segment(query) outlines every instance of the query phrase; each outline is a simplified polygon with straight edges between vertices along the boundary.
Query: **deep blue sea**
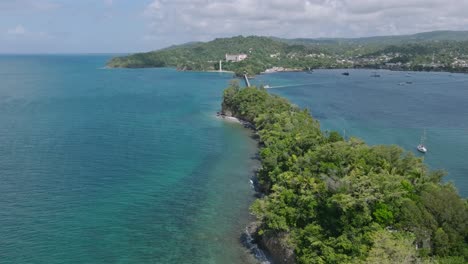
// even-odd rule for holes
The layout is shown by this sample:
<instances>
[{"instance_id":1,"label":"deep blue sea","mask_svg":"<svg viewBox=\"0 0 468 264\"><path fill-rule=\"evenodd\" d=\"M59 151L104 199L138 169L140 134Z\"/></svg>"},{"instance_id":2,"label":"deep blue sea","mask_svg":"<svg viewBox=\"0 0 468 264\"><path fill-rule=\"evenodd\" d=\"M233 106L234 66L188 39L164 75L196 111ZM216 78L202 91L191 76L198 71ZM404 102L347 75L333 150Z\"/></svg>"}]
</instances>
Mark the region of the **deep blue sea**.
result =
<instances>
[{"instance_id":1,"label":"deep blue sea","mask_svg":"<svg viewBox=\"0 0 468 264\"><path fill-rule=\"evenodd\" d=\"M286 97L299 106L309 108L313 116L321 122L322 130L335 130L347 136L355 136L365 140L368 144L396 144L423 157L431 169L443 169L449 173L445 180L453 182L458 188L460 195L468 197L468 74L417 72L401 72L382 70L375 72L382 77L371 77L375 71L371 70L348 70L349 76L341 75L346 70L317 70L312 73L283 73L260 75L255 79L255 83L277 87L268 91ZM424 155L419 154L416 149L425 130L428 152Z\"/></svg>"},{"instance_id":2,"label":"deep blue sea","mask_svg":"<svg viewBox=\"0 0 468 264\"><path fill-rule=\"evenodd\" d=\"M228 123L214 117L220 106L222 91L233 75L213 73L181 73L171 69L102 69L110 56L57 55L45 56L0 56L0 263L252 263L252 258L241 244L239 239L250 218L248 208L254 196L249 179L252 175L256 145L248 131L238 124Z\"/></svg>"}]
</instances>

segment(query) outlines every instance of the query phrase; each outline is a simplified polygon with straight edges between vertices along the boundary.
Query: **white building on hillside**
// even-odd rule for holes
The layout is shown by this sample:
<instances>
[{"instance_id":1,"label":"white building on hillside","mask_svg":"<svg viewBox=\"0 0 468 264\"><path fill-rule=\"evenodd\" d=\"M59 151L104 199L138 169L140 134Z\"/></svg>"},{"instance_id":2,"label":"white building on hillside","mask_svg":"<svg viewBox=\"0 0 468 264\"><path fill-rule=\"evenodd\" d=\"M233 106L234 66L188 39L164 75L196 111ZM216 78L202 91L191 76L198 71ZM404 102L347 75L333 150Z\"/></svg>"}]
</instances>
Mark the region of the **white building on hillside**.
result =
<instances>
[{"instance_id":1,"label":"white building on hillside","mask_svg":"<svg viewBox=\"0 0 468 264\"><path fill-rule=\"evenodd\" d=\"M239 62L246 59L248 56L245 54L225 54L225 58L226 62L232 61L235 62Z\"/></svg>"}]
</instances>

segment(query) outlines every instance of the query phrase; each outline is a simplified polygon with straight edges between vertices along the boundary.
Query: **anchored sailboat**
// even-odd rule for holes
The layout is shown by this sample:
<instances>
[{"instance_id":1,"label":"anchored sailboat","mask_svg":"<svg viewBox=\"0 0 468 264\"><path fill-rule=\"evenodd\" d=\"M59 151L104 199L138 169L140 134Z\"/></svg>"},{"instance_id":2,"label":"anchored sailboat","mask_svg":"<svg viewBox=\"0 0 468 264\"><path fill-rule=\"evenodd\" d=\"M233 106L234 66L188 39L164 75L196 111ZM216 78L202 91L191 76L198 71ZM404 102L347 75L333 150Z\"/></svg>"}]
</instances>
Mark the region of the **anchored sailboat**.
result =
<instances>
[{"instance_id":1,"label":"anchored sailboat","mask_svg":"<svg viewBox=\"0 0 468 264\"><path fill-rule=\"evenodd\" d=\"M426 153L427 151L427 149L425 145L424 144L424 143L426 139L426 130L424 130L424 132L421 138L420 143L417 147L417 150L421 152L422 153Z\"/></svg>"},{"instance_id":2,"label":"anchored sailboat","mask_svg":"<svg viewBox=\"0 0 468 264\"><path fill-rule=\"evenodd\" d=\"M376 71L375 70L371 76L372 77L381 77L379 73L378 75Z\"/></svg>"}]
</instances>

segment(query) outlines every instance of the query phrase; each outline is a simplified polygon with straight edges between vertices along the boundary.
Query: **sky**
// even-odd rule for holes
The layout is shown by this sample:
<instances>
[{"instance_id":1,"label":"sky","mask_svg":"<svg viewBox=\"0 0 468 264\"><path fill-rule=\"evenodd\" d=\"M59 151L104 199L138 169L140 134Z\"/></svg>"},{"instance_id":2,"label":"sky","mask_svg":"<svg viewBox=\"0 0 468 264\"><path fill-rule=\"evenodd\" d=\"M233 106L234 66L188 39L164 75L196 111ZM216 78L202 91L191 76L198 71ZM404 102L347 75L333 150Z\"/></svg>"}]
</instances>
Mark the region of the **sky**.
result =
<instances>
[{"instance_id":1,"label":"sky","mask_svg":"<svg viewBox=\"0 0 468 264\"><path fill-rule=\"evenodd\" d=\"M410 34L436 30L468 30L468 0L60 0L0 0L0 53L126 53L155 50L171 45L194 41L207 41L219 37L227 37L241 35L259 35L292 38L303 37L307 38L330 37L362 37L366 36Z\"/></svg>"}]
</instances>

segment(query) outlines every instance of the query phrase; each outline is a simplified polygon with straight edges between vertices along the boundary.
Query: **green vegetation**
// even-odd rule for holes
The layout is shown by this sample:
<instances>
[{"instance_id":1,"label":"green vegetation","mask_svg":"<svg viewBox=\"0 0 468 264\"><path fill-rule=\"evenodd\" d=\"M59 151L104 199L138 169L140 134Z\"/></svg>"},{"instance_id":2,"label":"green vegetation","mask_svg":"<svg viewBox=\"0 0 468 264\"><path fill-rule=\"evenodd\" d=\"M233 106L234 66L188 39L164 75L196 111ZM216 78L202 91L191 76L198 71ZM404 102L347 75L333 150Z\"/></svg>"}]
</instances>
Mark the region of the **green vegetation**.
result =
<instances>
[{"instance_id":1,"label":"green vegetation","mask_svg":"<svg viewBox=\"0 0 468 264\"><path fill-rule=\"evenodd\" d=\"M383 46L388 45L396 45L416 43L426 42L449 41L468 41L468 31L433 31L431 32L426 32L409 35L380 36L356 38L337 38L303 39L280 39L286 42L296 44L331 44L350 45L354 44Z\"/></svg>"},{"instance_id":2,"label":"green vegetation","mask_svg":"<svg viewBox=\"0 0 468 264\"><path fill-rule=\"evenodd\" d=\"M194 70L201 71L218 70L219 61L224 59L226 53L233 54L243 53L248 55L247 59L240 62L223 62L223 70L233 71L238 75L245 74L254 75L274 67L282 67L288 70L302 70L320 68L386 68L402 70L437 70L463 72L468 72L468 32L437 31L406 36L394 36L351 39L294 39L290 40L277 38L252 36L248 37L239 36L230 38L221 38L205 43L199 42L170 47L162 50L114 58L108 63L109 67L141 68L148 67L175 67L181 70Z\"/></svg>"},{"instance_id":3,"label":"green vegetation","mask_svg":"<svg viewBox=\"0 0 468 264\"><path fill-rule=\"evenodd\" d=\"M251 209L261 222L259 236L279 237L281 244L286 244L294 251L296 262L302 263L468 263L468 202L460 197L452 184L441 182L444 172L430 171L420 158L395 146L369 146L357 138L344 139L336 132L325 133L320 130L319 122L314 119L307 110L297 108L284 99L268 93L265 89L241 88L234 82L224 92L222 112L254 123L259 137L262 167L257 175L266 197L256 200Z\"/></svg>"},{"instance_id":4,"label":"green vegetation","mask_svg":"<svg viewBox=\"0 0 468 264\"><path fill-rule=\"evenodd\" d=\"M306 67L330 66L333 61L326 62L325 60L319 63L318 61L303 59L308 53L318 53L320 49L312 47L307 47L300 45L291 45L265 37L246 37L238 36L238 37L219 39L206 43L198 43L146 53L114 58L108 64L109 67L126 67L130 68L153 67L176 67L181 70L199 70L203 71L219 69L219 60L224 60L226 53L238 54L239 53L244 53L248 55L248 59L240 62L223 62L223 70L232 71L239 75L246 73L254 75L276 66L298 68L301 70ZM272 54L279 54L278 57L271 57Z\"/></svg>"}]
</instances>

